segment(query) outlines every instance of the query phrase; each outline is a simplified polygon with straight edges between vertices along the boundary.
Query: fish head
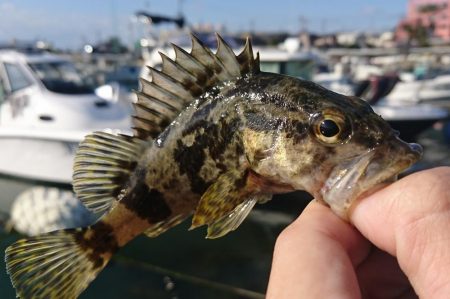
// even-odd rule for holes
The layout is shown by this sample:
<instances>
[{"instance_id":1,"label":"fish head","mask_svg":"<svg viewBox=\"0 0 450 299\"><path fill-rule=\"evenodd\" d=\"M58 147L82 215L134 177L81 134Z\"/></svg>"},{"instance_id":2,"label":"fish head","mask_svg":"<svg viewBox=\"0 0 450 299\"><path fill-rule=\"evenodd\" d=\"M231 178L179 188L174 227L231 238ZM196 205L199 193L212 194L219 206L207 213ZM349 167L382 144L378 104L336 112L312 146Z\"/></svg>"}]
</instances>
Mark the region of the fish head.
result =
<instances>
[{"instance_id":1,"label":"fish head","mask_svg":"<svg viewBox=\"0 0 450 299\"><path fill-rule=\"evenodd\" d=\"M244 131L244 144L249 164L253 172L259 177L265 178L268 189L272 188L274 192L296 190L305 190L310 193L318 200L327 203L341 218L347 218L348 209L357 197L382 183L392 179L420 159L423 151L419 144L402 142L397 131L393 130L383 118L375 113L369 104L360 98L341 95L330 91L314 83L294 78L271 79L272 85L266 87L267 99L257 112L261 114L259 118L253 115L247 118L248 125Z\"/></svg>"},{"instance_id":2,"label":"fish head","mask_svg":"<svg viewBox=\"0 0 450 299\"><path fill-rule=\"evenodd\" d=\"M422 157L422 148L419 144L405 142L399 138L399 132L392 129L388 123L380 116L376 114L366 102L355 97L345 97L347 101L355 104L355 109L347 109L344 120L342 110L334 116L330 114L321 115L318 120L311 123L316 139L321 140L325 146L334 147L334 154L328 159L324 171L324 175L313 190L315 197L329 205L341 218L347 218L349 209L354 201L364 193L370 192L382 183L392 182L397 179L398 174L410 167ZM340 137L337 131L341 132L341 128L348 128L349 132ZM334 108L333 111L339 111L339 108ZM337 134L329 139L333 133Z\"/></svg>"}]
</instances>

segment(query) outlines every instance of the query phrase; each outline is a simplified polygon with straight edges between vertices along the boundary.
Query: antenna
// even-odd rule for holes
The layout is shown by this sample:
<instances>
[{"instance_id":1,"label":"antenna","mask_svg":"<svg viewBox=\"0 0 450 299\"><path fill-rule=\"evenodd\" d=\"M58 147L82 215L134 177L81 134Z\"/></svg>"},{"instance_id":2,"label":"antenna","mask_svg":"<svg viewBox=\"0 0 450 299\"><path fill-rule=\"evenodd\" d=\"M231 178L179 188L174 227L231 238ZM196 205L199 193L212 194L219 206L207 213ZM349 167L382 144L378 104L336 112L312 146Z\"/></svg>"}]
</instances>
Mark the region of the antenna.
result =
<instances>
[{"instance_id":1,"label":"antenna","mask_svg":"<svg viewBox=\"0 0 450 299\"><path fill-rule=\"evenodd\" d=\"M181 0L179 0L177 1L178 11L178 17L180 17L180 19L183 15L183 2L185 1Z\"/></svg>"},{"instance_id":2,"label":"antenna","mask_svg":"<svg viewBox=\"0 0 450 299\"><path fill-rule=\"evenodd\" d=\"M118 37L119 37L118 22L117 11L116 6L116 2L117 1L113 0L111 2L110 0L111 8L111 14L112 28L114 32L113 31L113 36Z\"/></svg>"}]
</instances>

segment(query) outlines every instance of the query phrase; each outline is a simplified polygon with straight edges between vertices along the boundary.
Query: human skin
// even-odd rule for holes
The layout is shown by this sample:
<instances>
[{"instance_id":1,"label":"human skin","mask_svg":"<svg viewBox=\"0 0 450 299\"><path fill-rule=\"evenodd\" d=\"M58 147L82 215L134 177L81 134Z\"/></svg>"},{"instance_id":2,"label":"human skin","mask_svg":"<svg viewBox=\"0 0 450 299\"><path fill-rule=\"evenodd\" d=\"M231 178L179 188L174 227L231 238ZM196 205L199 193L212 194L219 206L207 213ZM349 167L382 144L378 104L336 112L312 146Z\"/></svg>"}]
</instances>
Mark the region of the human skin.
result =
<instances>
[{"instance_id":1,"label":"human skin","mask_svg":"<svg viewBox=\"0 0 450 299\"><path fill-rule=\"evenodd\" d=\"M350 220L352 224L345 222L333 214L330 209L315 201L311 202L298 218L280 234L276 242L271 273L267 293L267 299L302 298L418 298L450 298L450 167L440 167L412 174L357 201L350 212Z\"/></svg>"}]
</instances>

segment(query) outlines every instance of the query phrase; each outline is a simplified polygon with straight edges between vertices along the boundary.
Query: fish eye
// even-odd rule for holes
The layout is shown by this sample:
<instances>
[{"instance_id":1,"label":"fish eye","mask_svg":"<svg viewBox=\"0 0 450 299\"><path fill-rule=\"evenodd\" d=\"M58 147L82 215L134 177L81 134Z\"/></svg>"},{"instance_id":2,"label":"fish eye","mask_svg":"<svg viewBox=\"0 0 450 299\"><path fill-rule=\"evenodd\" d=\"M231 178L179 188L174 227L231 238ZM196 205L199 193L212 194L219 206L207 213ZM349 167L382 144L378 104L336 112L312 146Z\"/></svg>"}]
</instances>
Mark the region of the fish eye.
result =
<instances>
[{"instance_id":1,"label":"fish eye","mask_svg":"<svg viewBox=\"0 0 450 299\"><path fill-rule=\"evenodd\" d=\"M332 145L345 142L351 133L351 127L345 115L335 111L331 112L327 111L322 114L316 114L313 118L312 129L315 136L318 140L324 143Z\"/></svg>"},{"instance_id":2,"label":"fish eye","mask_svg":"<svg viewBox=\"0 0 450 299\"><path fill-rule=\"evenodd\" d=\"M337 123L331 119L325 119L321 121L319 125L319 130L321 134L325 137L330 138L335 136L339 134L340 130L340 129Z\"/></svg>"}]
</instances>

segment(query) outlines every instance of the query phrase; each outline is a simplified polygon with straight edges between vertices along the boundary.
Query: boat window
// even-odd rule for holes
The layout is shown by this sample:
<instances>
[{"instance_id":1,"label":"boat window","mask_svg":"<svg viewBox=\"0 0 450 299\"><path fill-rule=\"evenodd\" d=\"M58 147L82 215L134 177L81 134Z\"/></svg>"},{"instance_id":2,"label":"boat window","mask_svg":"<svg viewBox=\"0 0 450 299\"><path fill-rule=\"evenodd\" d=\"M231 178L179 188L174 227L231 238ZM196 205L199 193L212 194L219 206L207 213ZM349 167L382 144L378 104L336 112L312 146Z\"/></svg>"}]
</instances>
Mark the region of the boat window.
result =
<instances>
[{"instance_id":1,"label":"boat window","mask_svg":"<svg viewBox=\"0 0 450 299\"><path fill-rule=\"evenodd\" d=\"M304 60L306 61L265 61L260 63L260 67L261 71L268 72L278 73L310 80L312 76L312 73L314 69L314 63L310 61Z\"/></svg>"},{"instance_id":2,"label":"boat window","mask_svg":"<svg viewBox=\"0 0 450 299\"><path fill-rule=\"evenodd\" d=\"M298 77L304 79L310 80L312 72L313 72L314 64L312 61L306 60L304 61L288 61L283 64L282 73L291 76Z\"/></svg>"},{"instance_id":3,"label":"boat window","mask_svg":"<svg viewBox=\"0 0 450 299\"><path fill-rule=\"evenodd\" d=\"M137 66L125 65L120 67L115 71L111 73L107 74L105 80L107 84L111 83L116 82L130 92L134 90L139 90L139 75L141 68Z\"/></svg>"},{"instance_id":4,"label":"boat window","mask_svg":"<svg viewBox=\"0 0 450 299\"><path fill-rule=\"evenodd\" d=\"M10 91L13 92L22 89L31 85L32 83L28 78L22 71L18 65L10 63L4 63L5 68L8 78L10 87Z\"/></svg>"},{"instance_id":5,"label":"boat window","mask_svg":"<svg viewBox=\"0 0 450 299\"><path fill-rule=\"evenodd\" d=\"M268 62L270 61L261 61L260 64L260 70L264 72L280 73L281 71L281 66L280 62L272 61Z\"/></svg>"},{"instance_id":6,"label":"boat window","mask_svg":"<svg viewBox=\"0 0 450 299\"><path fill-rule=\"evenodd\" d=\"M84 82L72 63L65 61L54 61L52 62L42 62L30 63L29 65L43 83L47 89L54 92L66 94L84 94L93 93L93 88L85 82Z\"/></svg>"},{"instance_id":7,"label":"boat window","mask_svg":"<svg viewBox=\"0 0 450 299\"><path fill-rule=\"evenodd\" d=\"M450 84L439 84L435 86L434 89L437 90L441 91L445 90L449 90L450 88Z\"/></svg>"}]
</instances>

